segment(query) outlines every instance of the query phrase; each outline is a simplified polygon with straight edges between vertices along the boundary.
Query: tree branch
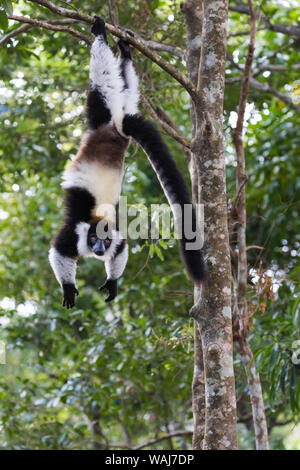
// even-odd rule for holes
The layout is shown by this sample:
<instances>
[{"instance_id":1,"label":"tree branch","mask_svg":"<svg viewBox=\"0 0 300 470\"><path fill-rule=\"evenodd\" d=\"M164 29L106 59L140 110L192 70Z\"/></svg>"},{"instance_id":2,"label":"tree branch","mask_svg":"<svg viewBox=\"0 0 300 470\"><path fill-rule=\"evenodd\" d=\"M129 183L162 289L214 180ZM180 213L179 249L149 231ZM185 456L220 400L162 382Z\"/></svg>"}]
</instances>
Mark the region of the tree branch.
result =
<instances>
[{"instance_id":1,"label":"tree branch","mask_svg":"<svg viewBox=\"0 0 300 470\"><path fill-rule=\"evenodd\" d=\"M261 64L253 73L253 75L257 75L258 74L262 71L291 71L289 70L294 69L296 70L300 69L300 64L292 64L287 66L285 65L274 64L264 63L266 64Z\"/></svg>"},{"instance_id":2,"label":"tree branch","mask_svg":"<svg viewBox=\"0 0 300 470\"><path fill-rule=\"evenodd\" d=\"M159 116L148 100L144 95L141 96L142 102L146 110L153 119L163 128L166 133L172 137L183 146L189 150L191 145L189 141L182 136L173 128L167 123L159 117Z\"/></svg>"},{"instance_id":3,"label":"tree branch","mask_svg":"<svg viewBox=\"0 0 300 470\"><path fill-rule=\"evenodd\" d=\"M300 113L300 107L295 105L292 101L288 96L281 92L271 87L266 83L261 82L250 76L250 86L253 88L266 93L274 95L278 99L283 102L289 107L298 113ZM240 73L244 73L243 69L238 65L240 64L235 63L231 55L227 53L227 58L230 62ZM238 76L226 79L226 84L233 84L238 82L242 80L243 75ZM295 68L300 67L296 63Z\"/></svg>"},{"instance_id":4,"label":"tree branch","mask_svg":"<svg viewBox=\"0 0 300 470\"><path fill-rule=\"evenodd\" d=\"M150 49L143 40L136 35L133 37L124 30L113 26L107 23L106 24L106 28L111 34L120 38L125 36L129 43L159 66L181 84L185 88L192 98L196 98L196 91L191 81L181 72L175 67L162 58L161 56ZM89 24L91 24L95 21L93 17L80 12L71 10L54 5L50 0L26 0L28 1L45 7L54 13L63 16L79 20Z\"/></svg>"},{"instance_id":5,"label":"tree branch","mask_svg":"<svg viewBox=\"0 0 300 470\"><path fill-rule=\"evenodd\" d=\"M269 18L260 14L258 15L257 15L262 23L266 26L266 28L272 31L295 36L300 38L300 27L299 27L295 25L291 25L276 23L271 23L269 19ZM231 11L240 13L250 15L250 11L248 6L242 3L238 5L233 5L229 6L229 10Z\"/></svg>"},{"instance_id":6,"label":"tree branch","mask_svg":"<svg viewBox=\"0 0 300 470\"><path fill-rule=\"evenodd\" d=\"M247 281L248 277L247 260L246 229L247 218L246 205L245 182L247 181L245 155L243 141L243 132L245 112L249 91L251 72L254 56L255 39L256 31L256 17L252 0L248 0L250 15L250 38L242 80L238 110L238 115L237 124L232 134L233 142L236 150L237 160L236 182L237 200L236 205L238 227L237 228L238 262L237 277L234 292L235 296L234 335L236 348L240 356L245 369L249 390L257 450L269 450L268 433L261 384L259 375L257 372L251 348L248 340L249 322L247 299Z\"/></svg>"},{"instance_id":7,"label":"tree branch","mask_svg":"<svg viewBox=\"0 0 300 470\"><path fill-rule=\"evenodd\" d=\"M176 431L178 432L173 432L156 438L149 441L133 448L133 450L139 450L146 447L150 446L154 444L162 441L168 439L175 437L186 436L191 436L193 432L189 431Z\"/></svg>"},{"instance_id":8,"label":"tree branch","mask_svg":"<svg viewBox=\"0 0 300 470\"><path fill-rule=\"evenodd\" d=\"M9 40L21 34L34 27L34 25L28 23L24 23L24 24L8 33L0 39L0 46L2 46L6 45ZM47 21L47 23L60 25L63 24L70 24L77 23L77 20L70 19L66 18L66 19L51 20ZM14 17L9 17L10 19L14 19Z\"/></svg>"},{"instance_id":9,"label":"tree branch","mask_svg":"<svg viewBox=\"0 0 300 470\"><path fill-rule=\"evenodd\" d=\"M53 24L53 22L33 19L24 16L8 15L9 19L28 24L32 27L41 27L49 30L56 31L66 32L76 37L81 40L90 45L93 41L91 37L73 28L66 26Z\"/></svg>"},{"instance_id":10,"label":"tree branch","mask_svg":"<svg viewBox=\"0 0 300 470\"><path fill-rule=\"evenodd\" d=\"M2 46L6 45L9 40L23 33L32 28L33 27L29 24L25 24L15 29L1 38L0 42L0 46Z\"/></svg>"},{"instance_id":11,"label":"tree branch","mask_svg":"<svg viewBox=\"0 0 300 470\"><path fill-rule=\"evenodd\" d=\"M300 113L300 107L295 105L286 95L271 87L267 84L266 83L262 83L253 78L251 78L250 83L250 85L254 88L265 92L273 95L283 102L289 107L295 111L299 113Z\"/></svg>"},{"instance_id":12,"label":"tree branch","mask_svg":"<svg viewBox=\"0 0 300 470\"><path fill-rule=\"evenodd\" d=\"M143 41L147 46L153 50L167 52L183 60L185 59L185 53L181 48L177 46L173 46L169 44L165 44L150 40Z\"/></svg>"}]
</instances>

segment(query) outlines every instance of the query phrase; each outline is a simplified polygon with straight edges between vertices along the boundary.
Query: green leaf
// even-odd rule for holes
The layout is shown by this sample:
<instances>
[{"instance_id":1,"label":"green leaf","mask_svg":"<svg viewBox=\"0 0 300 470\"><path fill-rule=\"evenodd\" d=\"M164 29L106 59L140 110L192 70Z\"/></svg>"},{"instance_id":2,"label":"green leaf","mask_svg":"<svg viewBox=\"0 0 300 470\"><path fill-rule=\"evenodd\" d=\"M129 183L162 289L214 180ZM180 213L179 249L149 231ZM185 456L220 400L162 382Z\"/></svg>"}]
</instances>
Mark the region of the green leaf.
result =
<instances>
[{"instance_id":1,"label":"green leaf","mask_svg":"<svg viewBox=\"0 0 300 470\"><path fill-rule=\"evenodd\" d=\"M0 0L0 3L2 7L3 7L7 14L12 15L13 13L13 6L11 0Z\"/></svg>"},{"instance_id":2,"label":"green leaf","mask_svg":"<svg viewBox=\"0 0 300 470\"><path fill-rule=\"evenodd\" d=\"M155 245L153 244L151 244L150 247L149 252L150 258L152 258L154 254L155 249Z\"/></svg>"},{"instance_id":3,"label":"green leaf","mask_svg":"<svg viewBox=\"0 0 300 470\"><path fill-rule=\"evenodd\" d=\"M290 387L290 397L291 407L293 411L297 410L298 406L296 399L296 395L297 379L297 374L296 367L293 367L291 372Z\"/></svg>"},{"instance_id":4,"label":"green leaf","mask_svg":"<svg viewBox=\"0 0 300 470\"><path fill-rule=\"evenodd\" d=\"M155 246L155 251L157 255L159 258L160 259L163 261L164 261L164 258L161 250L156 244Z\"/></svg>"},{"instance_id":5,"label":"green leaf","mask_svg":"<svg viewBox=\"0 0 300 470\"><path fill-rule=\"evenodd\" d=\"M4 10L0 10L0 29L6 31L8 27L8 19L5 11Z\"/></svg>"}]
</instances>

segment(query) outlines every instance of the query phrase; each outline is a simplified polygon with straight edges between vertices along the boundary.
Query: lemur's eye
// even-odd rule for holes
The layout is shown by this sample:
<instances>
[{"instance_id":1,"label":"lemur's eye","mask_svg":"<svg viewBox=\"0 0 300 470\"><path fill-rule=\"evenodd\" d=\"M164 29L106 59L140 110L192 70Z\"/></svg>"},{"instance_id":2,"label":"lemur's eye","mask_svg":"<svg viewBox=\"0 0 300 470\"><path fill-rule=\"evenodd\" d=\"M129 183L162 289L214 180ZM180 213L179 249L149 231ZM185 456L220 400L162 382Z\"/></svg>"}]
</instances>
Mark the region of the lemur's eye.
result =
<instances>
[{"instance_id":1,"label":"lemur's eye","mask_svg":"<svg viewBox=\"0 0 300 470\"><path fill-rule=\"evenodd\" d=\"M90 239L91 242L95 243L97 241L97 237L96 236L92 236Z\"/></svg>"},{"instance_id":2,"label":"lemur's eye","mask_svg":"<svg viewBox=\"0 0 300 470\"><path fill-rule=\"evenodd\" d=\"M107 239L105 239L104 243L106 247L110 246L111 242L111 240Z\"/></svg>"}]
</instances>

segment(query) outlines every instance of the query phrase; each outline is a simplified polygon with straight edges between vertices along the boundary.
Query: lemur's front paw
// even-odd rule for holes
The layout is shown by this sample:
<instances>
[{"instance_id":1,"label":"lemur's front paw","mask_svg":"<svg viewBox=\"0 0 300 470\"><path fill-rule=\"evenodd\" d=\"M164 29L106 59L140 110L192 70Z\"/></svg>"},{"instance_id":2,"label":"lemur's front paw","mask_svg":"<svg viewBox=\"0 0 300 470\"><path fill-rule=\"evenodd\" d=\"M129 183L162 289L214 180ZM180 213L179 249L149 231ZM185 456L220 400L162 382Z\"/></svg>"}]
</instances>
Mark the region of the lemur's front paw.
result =
<instances>
[{"instance_id":1,"label":"lemur's front paw","mask_svg":"<svg viewBox=\"0 0 300 470\"><path fill-rule=\"evenodd\" d=\"M91 28L91 32L96 36L101 35L106 39L105 21L100 17L98 16L94 16L95 20L95 21Z\"/></svg>"},{"instance_id":2,"label":"lemur's front paw","mask_svg":"<svg viewBox=\"0 0 300 470\"><path fill-rule=\"evenodd\" d=\"M109 293L108 297L105 300L105 302L109 302L113 300L117 295L118 291L117 286L117 280L111 280L107 279L107 281L98 289L101 291L105 289L107 289Z\"/></svg>"},{"instance_id":3,"label":"lemur's front paw","mask_svg":"<svg viewBox=\"0 0 300 470\"><path fill-rule=\"evenodd\" d=\"M79 295L79 293L77 289L74 284L63 284L63 301L62 305L69 309L75 306L75 295Z\"/></svg>"}]
</instances>

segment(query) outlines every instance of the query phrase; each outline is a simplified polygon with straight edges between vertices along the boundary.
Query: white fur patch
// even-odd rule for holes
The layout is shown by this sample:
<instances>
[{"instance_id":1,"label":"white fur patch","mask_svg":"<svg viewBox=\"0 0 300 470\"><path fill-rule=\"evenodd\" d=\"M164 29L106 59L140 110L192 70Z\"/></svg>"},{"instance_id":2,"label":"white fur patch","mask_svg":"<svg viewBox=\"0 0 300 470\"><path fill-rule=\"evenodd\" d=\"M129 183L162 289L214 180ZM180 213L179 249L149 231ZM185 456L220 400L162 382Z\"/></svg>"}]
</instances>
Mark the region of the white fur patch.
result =
<instances>
[{"instance_id":1,"label":"white fur patch","mask_svg":"<svg viewBox=\"0 0 300 470\"><path fill-rule=\"evenodd\" d=\"M107 105L111 112L113 121L120 132L122 132L122 123L124 115L123 105L124 103L124 95L122 94L123 86L123 81L118 62L108 45L101 36L98 36L94 42L91 49L90 72L90 77L92 89L99 89L106 101Z\"/></svg>"},{"instance_id":2,"label":"white fur patch","mask_svg":"<svg viewBox=\"0 0 300 470\"><path fill-rule=\"evenodd\" d=\"M77 249L80 256L88 257L92 255L92 253L90 249L87 244L87 237L90 226L91 225L85 222L81 222L76 225L75 233L76 232L78 236Z\"/></svg>"},{"instance_id":3,"label":"white fur patch","mask_svg":"<svg viewBox=\"0 0 300 470\"><path fill-rule=\"evenodd\" d=\"M125 63L124 71L126 82L128 87L124 91L124 108L125 114L129 114L133 115L138 113L138 107L140 94L139 89L139 81L131 60L127 60Z\"/></svg>"},{"instance_id":4,"label":"white fur patch","mask_svg":"<svg viewBox=\"0 0 300 470\"><path fill-rule=\"evenodd\" d=\"M97 209L95 215L102 216L106 214L107 219L114 223L115 213L115 207L119 200L120 196L123 173L119 170L102 165L99 161L93 162L81 161L75 166L71 166L65 170L62 176L63 181L62 186L65 189L75 187L79 187L87 190L95 197Z\"/></svg>"},{"instance_id":5,"label":"white fur patch","mask_svg":"<svg viewBox=\"0 0 300 470\"><path fill-rule=\"evenodd\" d=\"M49 251L49 261L57 280L61 286L65 283L68 283L76 285L76 264L77 266L76 260L62 255L53 247Z\"/></svg>"},{"instance_id":6,"label":"white fur patch","mask_svg":"<svg viewBox=\"0 0 300 470\"><path fill-rule=\"evenodd\" d=\"M115 258L110 258L106 260L105 261L105 267L108 279L113 279L113 280L117 279L122 275L127 263L128 257L128 247L127 242L122 252Z\"/></svg>"}]
</instances>

